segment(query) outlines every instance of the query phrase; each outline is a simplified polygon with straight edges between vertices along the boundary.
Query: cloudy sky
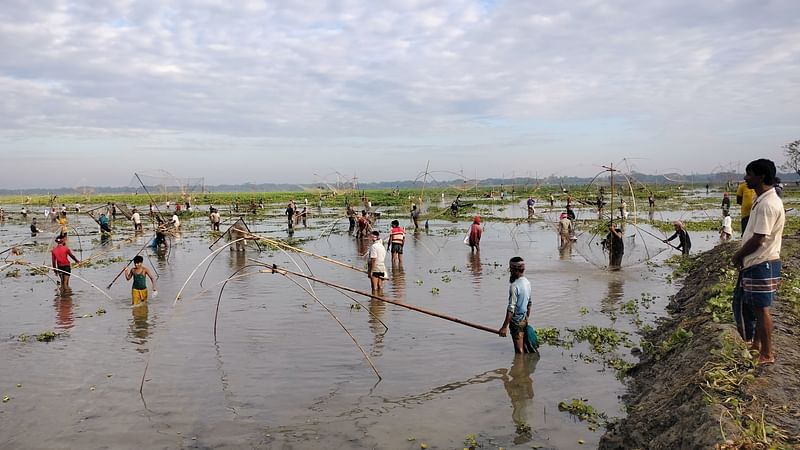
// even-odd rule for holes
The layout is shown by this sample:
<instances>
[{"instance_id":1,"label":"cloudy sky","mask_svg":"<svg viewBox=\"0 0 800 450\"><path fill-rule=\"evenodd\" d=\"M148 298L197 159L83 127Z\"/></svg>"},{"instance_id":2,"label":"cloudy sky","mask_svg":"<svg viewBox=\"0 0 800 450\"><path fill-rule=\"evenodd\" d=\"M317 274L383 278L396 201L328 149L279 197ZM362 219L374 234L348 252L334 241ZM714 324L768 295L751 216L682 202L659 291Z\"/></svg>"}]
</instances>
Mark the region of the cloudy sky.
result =
<instances>
[{"instance_id":1,"label":"cloudy sky","mask_svg":"<svg viewBox=\"0 0 800 450\"><path fill-rule=\"evenodd\" d=\"M382 0L297 1L149 0L0 0L0 188L127 185L133 174L165 170L178 177L204 177L207 184L256 182L315 182L355 176L362 181L413 179L428 165L439 178L521 176L594 176L609 162L647 173L739 171L751 159L764 156L783 163L781 146L800 137L800 2L793 0L628 1Z\"/></svg>"}]
</instances>

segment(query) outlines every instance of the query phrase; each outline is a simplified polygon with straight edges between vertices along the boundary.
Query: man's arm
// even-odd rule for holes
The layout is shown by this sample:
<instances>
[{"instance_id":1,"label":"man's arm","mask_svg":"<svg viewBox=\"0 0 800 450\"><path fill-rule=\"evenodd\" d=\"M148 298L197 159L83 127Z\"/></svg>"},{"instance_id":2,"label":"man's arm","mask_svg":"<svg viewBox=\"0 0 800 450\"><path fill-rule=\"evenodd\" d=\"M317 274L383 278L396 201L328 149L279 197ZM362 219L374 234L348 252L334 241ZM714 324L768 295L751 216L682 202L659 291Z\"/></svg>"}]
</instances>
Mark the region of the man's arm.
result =
<instances>
[{"instance_id":1,"label":"man's arm","mask_svg":"<svg viewBox=\"0 0 800 450\"><path fill-rule=\"evenodd\" d=\"M511 322L512 314L510 311L506 311L505 319L504 320L503 324L499 330L498 329L498 334L502 337L508 336L507 335L510 322Z\"/></svg>"},{"instance_id":2,"label":"man's arm","mask_svg":"<svg viewBox=\"0 0 800 450\"><path fill-rule=\"evenodd\" d=\"M145 274L150 278L152 285L153 291L157 291L156 282L150 271L145 266L144 268Z\"/></svg>"},{"instance_id":3,"label":"man's arm","mask_svg":"<svg viewBox=\"0 0 800 450\"><path fill-rule=\"evenodd\" d=\"M755 234L743 244L740 250L735 253L732 259L736 268L741 270L743 267L743 259L757 250L761 246L767 236L763 234Z\"/></svg>"}]
</instances>

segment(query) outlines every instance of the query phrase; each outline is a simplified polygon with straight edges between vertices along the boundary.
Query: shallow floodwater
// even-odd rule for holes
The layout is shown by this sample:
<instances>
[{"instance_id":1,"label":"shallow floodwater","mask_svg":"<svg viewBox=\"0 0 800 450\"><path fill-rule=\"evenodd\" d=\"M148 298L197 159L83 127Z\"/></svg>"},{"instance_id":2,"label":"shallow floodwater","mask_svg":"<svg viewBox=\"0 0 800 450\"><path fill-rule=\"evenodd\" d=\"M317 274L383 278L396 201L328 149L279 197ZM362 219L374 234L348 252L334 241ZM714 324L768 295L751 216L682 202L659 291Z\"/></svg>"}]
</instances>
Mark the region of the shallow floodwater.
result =
<instances>
[{"instance_id":1,"label":"shallow floodwater","mask_svg":"<svg viewBox=\"0 0 800 450\"><path fill-rule=\"evenodd\" d=\"M109 290L104 289L124 266L111 258L131 258L151 237L132 235L130 223L120 218L112 241L102 243L90 218L71 216L71 247L81 260L92 257L94 265L73 271L112 297L111 301L87 283L73 276L70 296L59 296L54 281L44 275L29 275L29 266L15 265L0 272L0 391L10 399L0 405L0 448L388 448L463 448L466 436L472 433L485 448L577 447L580 439L595 447L601 435L557 408L559 401L581 398L610 417L622 416L620 397L625 389L613 371L582 358L591 351L584 343L569 349L543 345L540 358L515 358L510 339L352 294L364 307L357 307L351 298L321 284L292 278L317 295L366 351L383 379L379 380L349 335L312 296L280 274L256 273L230 281L222 293L215 341L214 317L221 281L256 259L367 292L370 284L363 273L299 254L250 248L245 252L224 251L195 272L175 305L175 296L215 242L203 217L187 220L166 258L149 253L144 264L157 272L159 295L142 308L130 308L130 283L120 277ZM658 297L655 305L641 314L647 322L659 315L675 287L664 280L671 268L642 263L612 273L586 261L577 251L559 252L553 225L543 221L522 224L486 223L481 252L473 254L462 242L467 222L430 221L430 230L408 231L402 267L390 267L384 296L495 329L502 323L508 290L507 260L516 254L525 258L534 293L533 325L563 330L596 325L635 333L635 327L622 314L613 322L607 313L645 292ZM299 226L294 234L305 250L362 268L368 243L346 235L346 222L329 216L310 219L308 228ZM17 216L0 225L0 251L18 243L26 262L49 265L50 232L29 240L28 225ZM287 236L276 206L271 217L247 224L270 238ZM694 233L694 252L714 246L715 234ZM38 342L33 336L49 329L61 334L53 342ZM531 425L531 434L518 433L517 422ZM376 228L386 233L390 219L382 218ZM627 348L619 353L634 362ZM670 255L669 250L658 255L656 262ZM16 268L19 276L6 276Z\"/></svg>"}]
</instances>

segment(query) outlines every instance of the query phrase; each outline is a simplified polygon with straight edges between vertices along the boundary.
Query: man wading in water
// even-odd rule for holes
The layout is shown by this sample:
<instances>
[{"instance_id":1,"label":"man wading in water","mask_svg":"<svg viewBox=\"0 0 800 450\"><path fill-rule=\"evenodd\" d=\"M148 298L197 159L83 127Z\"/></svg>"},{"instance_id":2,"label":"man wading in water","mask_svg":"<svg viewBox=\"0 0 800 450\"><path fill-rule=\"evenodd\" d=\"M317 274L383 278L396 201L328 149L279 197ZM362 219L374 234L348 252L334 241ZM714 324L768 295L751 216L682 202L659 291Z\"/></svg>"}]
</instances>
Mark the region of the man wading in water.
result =
<instances>
[{"instance_id":1,"label":"man wading in water","mask_svg":"<svg viewBox=\"0 0 800 450\"><path fill-rule=\"evenodd\" d=\"M531 302L531 286L529 280L524 276L525 266L524 260L520 257L515 257L510 260L510 280L508 303L504 322L498 332L501 337L505 337L510 332L514 346L515 353L525 353L525 331L528 324L528 318L530 314Z\"/></svg>"}]
</instances>

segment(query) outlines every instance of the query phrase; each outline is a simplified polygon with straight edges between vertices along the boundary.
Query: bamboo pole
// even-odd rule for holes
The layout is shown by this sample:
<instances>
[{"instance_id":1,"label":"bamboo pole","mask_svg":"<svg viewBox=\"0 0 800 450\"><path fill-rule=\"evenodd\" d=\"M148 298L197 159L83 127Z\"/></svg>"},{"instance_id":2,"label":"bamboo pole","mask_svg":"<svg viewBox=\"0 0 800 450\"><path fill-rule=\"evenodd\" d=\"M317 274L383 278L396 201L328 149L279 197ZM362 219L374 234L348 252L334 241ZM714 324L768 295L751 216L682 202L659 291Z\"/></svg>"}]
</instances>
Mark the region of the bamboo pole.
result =
<instances>
[{"instance_id":1,"label":"bamboo pole","mask_svg":"<svg viewBox=\"0 0 800 450\"><path fill-rule=\"evenodd\" d=\"M119 277L123 274L125 270L130 264L133 260L133 258L130 258L124 267L117 275L109 284L106 288L106 289L110 289ZM145 244L134 256L134 257L138 255L149 245L149 241L145 243Z\"/></svg>"},{"instance_id":2,"label":"bamboo pole","mask_svg":"<svg viewBox=\"0 0 800 450\"><path fill-rule=\"evenodd\" d=\"M483 325L473 323L454 317L448 316L444 314L429 310L410 304L393 301L377 295L371 294L348 287L340 285L308 275L303 274L279 267L277 265L260 262L267 269L262 269L261 272L266 273L275 273L286 276L291 275L303 278L324 284L328 286L351 292L371 298L379 301L408 309L439 318L457 323L494 334L498 334L498 329L494 329Z\"/></svg>"}]
</instances>

